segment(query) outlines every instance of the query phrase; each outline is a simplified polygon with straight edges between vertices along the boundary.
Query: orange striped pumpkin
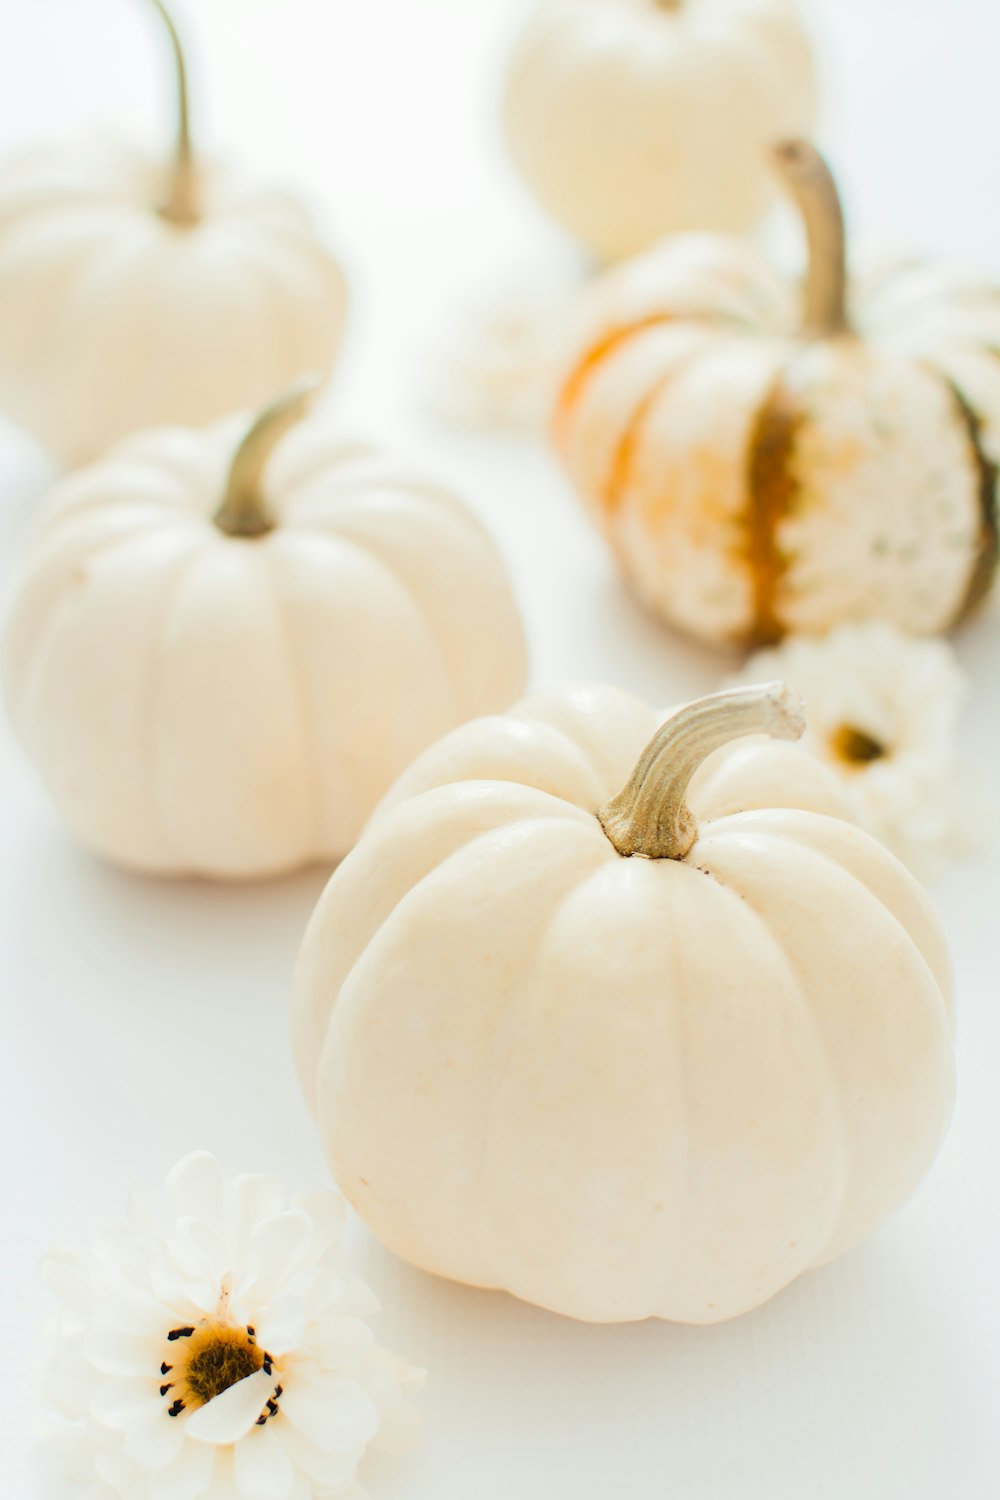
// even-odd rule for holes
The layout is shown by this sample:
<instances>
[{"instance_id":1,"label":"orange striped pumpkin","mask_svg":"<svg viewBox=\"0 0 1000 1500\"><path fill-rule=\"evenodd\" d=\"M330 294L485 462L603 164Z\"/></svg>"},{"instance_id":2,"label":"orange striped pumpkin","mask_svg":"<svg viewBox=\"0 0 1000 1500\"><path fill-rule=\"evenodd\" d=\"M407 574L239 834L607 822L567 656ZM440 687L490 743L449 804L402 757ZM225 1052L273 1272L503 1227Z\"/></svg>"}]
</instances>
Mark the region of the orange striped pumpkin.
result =
<instances>
[{"instance_id":1,"label":"orange striped pumpkin","mask_svg":"<svg viewBox=\"0 0 1000 1500\"><path fill-rule=\"evenodd\" d=\"M675 626L716 644L773 642L787 632L819 633L845 621L880 617L916 634L949 629L983 598L993 581L998 551L997 509L1000 450L1000 290L953 268L899 262L873 269L848 286L842 208L830 171L814 147L796 141L778 148L777 163L804 217L810 265L802 287L791 285L750 246L723 237L683 236L606 274L591 290L585 333L560 393L554 421L554 440L570 477L601 526L628 581L651 609Z\"/></svg>"}]
</instances>

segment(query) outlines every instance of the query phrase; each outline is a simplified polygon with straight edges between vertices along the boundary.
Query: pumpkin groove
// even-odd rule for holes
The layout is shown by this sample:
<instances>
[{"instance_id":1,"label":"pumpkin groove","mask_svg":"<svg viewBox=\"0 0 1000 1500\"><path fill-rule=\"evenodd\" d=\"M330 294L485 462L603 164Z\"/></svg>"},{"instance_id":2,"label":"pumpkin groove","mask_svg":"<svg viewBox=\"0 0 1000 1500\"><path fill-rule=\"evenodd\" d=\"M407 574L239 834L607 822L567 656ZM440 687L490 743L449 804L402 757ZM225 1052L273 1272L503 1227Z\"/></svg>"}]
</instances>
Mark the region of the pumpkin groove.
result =
<instances>
[{"instance_id":1,"label":"pumpkin groove","mask_svg":"<svg viewBox=\"0 0 1000 1500\"><path fill-rule=\"evenodd\" d=\"M609 515L619 511L625 500L631 478L635 457L640 445L648 417L660 399L678 377L683 376L705 351L699 348L668 371L654 386L633 412L617 444L610 473L602 497L604 511Z\"/></svg>"},{"instance_id":2,"label":"pumpkin groove","mask_svg":"<svg viewBox=\"0 0 1000 1500\"><path fill-rule=\"evenodd\" d=\"M745 560L751 574L754 616L748 639L751 645L771 644L782 637L784 629L778 602L781 584L791 561L779 542L780 523L793 511L800 489L793 468L796 444L807 418L796 402L783 369L758 414L748 450L747 474L748 504L744 517L745 539Z\"/></svg>"},{"instance_id":3,"label":"pumpkin groove","mask_svg":"<svg viewBox=\"0 0 1000 1500\"><path fill-rule=\"evenodd\" d=\"M948 382L960 418L967 433L979 480L978 489L981 513L981 525L979 549L971 571L966 596L956 616L956 623L968 617L989 593L1000 553L1000 517L998 513L998 486L1000 470L987 454L983 441L984 419L973 407L956 384Z\"/></svg>"}]
</instances>

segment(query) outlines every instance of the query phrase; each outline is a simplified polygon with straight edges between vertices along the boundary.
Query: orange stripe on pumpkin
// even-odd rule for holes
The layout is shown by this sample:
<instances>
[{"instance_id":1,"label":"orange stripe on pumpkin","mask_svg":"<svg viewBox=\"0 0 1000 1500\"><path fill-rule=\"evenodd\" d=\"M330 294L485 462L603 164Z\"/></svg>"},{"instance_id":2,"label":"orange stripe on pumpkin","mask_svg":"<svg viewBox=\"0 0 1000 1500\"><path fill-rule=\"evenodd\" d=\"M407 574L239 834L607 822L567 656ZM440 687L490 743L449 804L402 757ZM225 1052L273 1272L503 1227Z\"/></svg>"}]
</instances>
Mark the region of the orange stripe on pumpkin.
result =
<instances>
[{"instance_id":1,"label":"orange stripe on pumpkin","mask_svg":"<svg viewBox=\"0 0 1000 1500\"><path fill-rule=\"evenodd\" d=\"M614 328L586 349L563 384L552 419L552 436L557 448L564 449L562 434L582 393L599 367L624 344L636 336L652 328L677 321L670 313L657 313Z\"/></svg>"}]
</instances>

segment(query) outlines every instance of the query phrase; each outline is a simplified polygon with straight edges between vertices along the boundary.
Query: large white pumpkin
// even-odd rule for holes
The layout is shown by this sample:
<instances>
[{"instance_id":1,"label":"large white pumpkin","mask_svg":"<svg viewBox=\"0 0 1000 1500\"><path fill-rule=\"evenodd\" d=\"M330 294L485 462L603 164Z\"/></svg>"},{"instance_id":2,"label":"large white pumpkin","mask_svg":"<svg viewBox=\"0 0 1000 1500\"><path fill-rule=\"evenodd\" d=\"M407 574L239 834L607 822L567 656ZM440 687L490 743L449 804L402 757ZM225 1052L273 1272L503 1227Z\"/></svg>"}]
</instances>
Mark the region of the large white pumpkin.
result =
<instances>
[{"instance_id":1,"label":"large white pumpkin","mask_svg":"<svg viewBox=\"0 0 1000 1500\"><path fill-rule=\"evenodd\" d=\"M337 1182L385 1245L422 1268L468 1283L502 1289L563 1314L597 1322L660 1318L710 1324L756 1307L802 1272L850 1247L911 1195L937 1150L949 1119L954 1087L948 964L941 933L922 890L883 847L843 819L840 793L829 772L795 747L742 736L800 734L802 719L780 687L722 693L679 712L657 733L658 715L621 691L585 688L529 698L506 715L464 726L425 754L399 781L323 894L300 955L292 1025L297 1064Z\"/></svg>"},{"instance_id":2,"label":"large white pumpkin","mask_svg":"<svg viewBox=\"0 0 1000 1500\"><path fill-rule=\"evenodd\" d=\"M505 134L513 162L546 209L602 257L613 258L645 249L665 234L698 229L739 232L753 228L773 199L776 185L764 159L767 146L792 134L810 133L816 120L816 87L811 49L793 0L540 0L514 50L507 78L504 107Z\"/></svg>"},{"instance_id":3,"label":"large white pumpkin","mask_svg":"<svg viewBox=\"0 0 1000 1500\"><path fill-rule=\"evenodd\" d=\"M170 27L177 63L181 123L174 160L153 160L125 143L112 140L36 150L0 170L0 409L70 466L90 461L121 435L159 423L201 424L233 411L259 408L279 390L310 371L329 372L340 343L347 304L342 271L319 239L307 210L293 197L257 185L242 174L197 159L191 148L184 64L177 37L159 0L152 0Z\"/></svg>"},{"instance_id":4,"label":"large white pumpkin","mask_svg":"<svg viewBox=\"0 0 1000 1500\"><path fill-rule=\"evenodd\" d=\"M809 265L803 284L781 276L753 247L724 237L684 236L608 273L590 291L555 415L554 438L569 476L612 547L623 573L643 601L667 622L715 644L773 642L785 633L823 633L840 624L875 618L917 635L943 632L969 613L991 588L997 560L1000 425L1000 286L948 266L886 262L847 280L843 216L835 184L821 156L805 142L789 142L775 153L808 231Z\"/></svg>"},{"instance_id":5,"label":"large white pumpkin","mask_svg":"<svg viewBox=\"0 0 1000 1500\"><path fill-rule=\"evenodd\" d=\"M420 750L463 719L508 705L523 687L525 655L521 625L501 560L485 532L452 494L367 448L340 443L318 421L281 436L303 413L307 395L298 392L272 409L249 430L239 417L199 431L166 428L135 436L57 488L20 579L4 642L4 682L11 723L69 828L82 842L121 864L156 873L250 878L344 855L383 791Z\"/></svg>"}]
</instances>

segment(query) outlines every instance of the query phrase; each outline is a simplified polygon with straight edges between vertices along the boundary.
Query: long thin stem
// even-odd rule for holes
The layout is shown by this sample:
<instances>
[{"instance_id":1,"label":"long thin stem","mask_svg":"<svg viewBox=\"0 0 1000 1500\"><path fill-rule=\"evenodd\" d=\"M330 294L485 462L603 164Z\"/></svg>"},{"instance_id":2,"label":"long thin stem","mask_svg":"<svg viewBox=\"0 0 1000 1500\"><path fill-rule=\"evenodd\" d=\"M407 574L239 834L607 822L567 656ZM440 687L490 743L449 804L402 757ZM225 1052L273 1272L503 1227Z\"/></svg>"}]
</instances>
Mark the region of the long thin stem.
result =
<instances>
[{"instance_id":1,"label":"long thin stem","mask_svg":"<svg viewBox=\"0 0 1000 1500\"><path fill-rule=\"evenodd\" d=\"M803 333L813 337L828 337L849 332L847 301L846 237L842 202L832 172L820 152L807 141L786 141L774 149L774 157L779 171L803 218L808 246L808 264L803 297Z\"/></svg>"},{"instance_id":2,"label":"long thin stem","mask_svg":"<svg viewBox=\"0 0 1000 1500\"><path fill-rule=\"evenodd\" d=\"M170 188L167 199L161 209L162 216L179 226L189 226L199 221L200 215L197 187L197 173L191 139L188 79L184 51L176 25L164 0L152 0L153 5L160 15L168 33L174 57L177 100L177 134Z\"/></svg>"},{"instance_id":3,"label":"long thin stem","mask_svg":"<svg viewBox=\"0 0 1000 1500\"><path fill-rule=\"evenodd\" d=\"M800 738L806 728L802 703L797 695L780 682L716 693L680 709L662 726L645 750L624 790L597 813L610 841L622 856L683 860L697 841L699 827L685 800L691 779L709 754L736 739L757 733L791 741Z\"/></svg>"},{"instance_id":4,"label":"long thin stem","mask_svg":"<svg viewBox=\"0 0 1000 1500\"><path fill-rule=\"evenodd\" d=\"M274 449L285 434L307 414L322 383L319 376L310 375L291 388L255 420L237 450L230 469L225 496L214 517L215 525L229 536L250 539L258 538L274 530L277 524L263 493L263 478L266 465Z\"/></svg>"}]
</instances>

